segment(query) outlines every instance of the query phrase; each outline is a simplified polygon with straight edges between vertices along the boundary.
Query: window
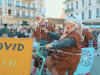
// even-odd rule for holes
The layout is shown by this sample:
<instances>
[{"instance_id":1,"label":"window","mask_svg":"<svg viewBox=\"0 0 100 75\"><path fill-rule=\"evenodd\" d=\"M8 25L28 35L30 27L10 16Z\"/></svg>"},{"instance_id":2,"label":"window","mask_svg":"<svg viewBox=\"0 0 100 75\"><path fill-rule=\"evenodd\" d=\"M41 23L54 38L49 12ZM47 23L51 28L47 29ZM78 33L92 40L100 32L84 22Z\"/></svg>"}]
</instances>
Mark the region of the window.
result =
<instances>
[{"instance_id":1,"label":"window","mask_svg":"<svg viewBox=\"0 0 100 75\"><path fill-rule=\"evenodd\" d=\"M5 1L5 6L6 4L6 0Z\"/></svg>"},{"instance_id":2,"label":"window","mask_svg":"<svg viewBox=\"0 0 100 75\"><path fill-rule=\"evenodd\" d=\"M73 8L73 3L71 3L71 8Z\"/></svg>"},{"instance_id":3,"label":"window","mask_svg":"<svg viewBox=\"0 0 100 75\"><path fill-rule=\"evenodd\" d=\"M84 20L84 12L82 12L82 20Z\"/></svg>"},{"instance_id":4,"label":"window","mask_svg":"<svg viewBox=\"0 0 100 75\"><path fill-rule=\"evenodd\" d=\"M0 0L0 5L2 5L2 0Z\"/></svg>"},{"instance_id":5,"label":"window","mask_svg":"<svg viewBox=\"0 0 100 75\"><path fill-rule=\"evenodd\" d=\"M91 0L89 0L89 7L91 4Z\"/></svg>"},{"instance_id":6,"label":"window","mask_svg":"<svg viewBox=\"0 0 100 75\"><path fill-rule=\"evenodd\" d=\"M21 21L17 20L17 25L20 26L20 22Z\"/></svg>"},{"instance_id":7,"label":"window","mask_svg":"<svg viewBox=\"0 0 100 75\"><path fill-rule=\"evenodd\" d=\"M35 4L33 4L33 8L35 8Z\"/></svg>"},{"instance_id":8,"label":"window","mask_svg":"<svg viewBox=\"0 0 100 75\"><path fill-rule=\"evenodd\" d=\"M21 16L20 15L20 11L18 9L16 12L17 17Z\"/></svg>"},{"instance_id":9,"label":"window","mask_svg":"<svg viewBox=\"0 0 100 75\"><path fill-rule=\"evenodd\" d=\"M40 10L44 7L42 6L44 5L40 4Z\"/></svg>"},{"instance_id":10,"label":"window","mask_svg":"<svg viewBox=\"0 0 100 75\"><path fill-rule=\"evenodd\" d=\"M19 1L17 1L16 4L16 6L19 6Z\"/></svg>"},{"instance_id":11,"label":"window","mask_svg":"<svg viewBox=\"0 0 100 75\"><path fill-rule=\"evenodd\" d=\"M78 0L76 3L76 9L78 9Z\"/></svg>"},{"instance_id":12,"label":"window","mask_svg":"<svg viewBox=\"0 0 100 75\"><path fill-rule=\"evenodd\" d=\"M97 8L96 11L96 18L99 18L99 8Z\"/></svg>"},{"instance_id":13,"label":"window","mask_svg":"<svg viewBox=\"0 0 100 75\"><path fill-rule=\"evenodd\" d=\"M2 12L2 11L1 7L0 10L0 16Z\"/></svg>"},{"instance_id":14,"label":"window","mask_svg":"<svg viewBox=\"0 0 100 75\"><path fill-rule=\"evenodd\" d=\"M22 2L22 8L25 8L25 4L26 3Z\"/></svg>"},{"instance_id":15,"label":"window","mask_svg":"<svg viewBox=\"0 0 100 75\"><path fill-rule=\"evenodd\" d=\"M30 14L32 13L28 12L28 18L30 18Z\"/></svg>"},{"instance_id":16,"label":"window","mask_svg":"<svg viewBox=\"0 0 100 75\"><path fill-rule=\"evenodd\" d=\"M33 11L33 17L37 16L36 15L35 11L34 13Z\"/></svg>"},{"instance_id":17,"label":"window","mask_svg":"<svg viewBox=\"0 0 100 75\"><path fill-rule=\"evenodd\" d=\"M22 11L22 17L25 18L25 11Z\"/></svg>"},{"instance_id":18,"label":"window","mask_svg":"<svg viewBox=\"0 0 100 75\"><path fill-rule=\"evenodd\" d=\"M2 25L2 19L0 19L0 25Z\"/></svg>"},{"instance_id":19,"label":"window","mask_svg":"<svg viewBox=\"0 0 100 75\"><path fill-rule=\"evenodd\" d=\"M89 11L89 19L91 19L91 13L92 13L90 9Z\"/></svg>"},{"instance_id":20,"label":"window","mask_svg":"<svg viewBox=\"0 0 100 75\"><path fill-rule=\"evenodd\" d=\"M30 3L28 3L27 7L30 8Z\"/></svg>"},{"instance_id":21,"label":"window","mask_svg":"<svg viewBox=\"0 0 100 75\"><path fill-rule=\"evenodd\" d=\"M31 25L31 23L32 22L28 21L28 24Z\"/></svg>"},{"instance_id":22,"label":"window","mask_svg":"<svg viewBox=\"0 0 100 75\"><path fill-rule=\"evenodd\" d=\"M11 6L11 0L8 0L8 6Z\"/></svg>"},{"instance_id":23,"label":"window","mask_svg":"<svg viewBox=\"0 0 100 75\"><path fill-rule=\"evenodd\" d=\"M82 7L84 7L84 0L82 0Z\"/></svg>"},{"instance_id":24,"label":"window","mask_svg":"<svg viewBox=\"0 0 100 75\"><path fill-rule=\"evenodd\" d=\"M100 4L100 0L96 0L97 5L99 2Z\"/></svg>"},{"instance_id":25,"label":"window","mask_svg":"<svg viewBox=\"0 0 100 75\"><path fill-rule=\"evenodd\" d=\"M69 5L67 5L67 9L69 9Z\"/></svg>"},{"instance_id":26,"label":"window","mask_svg":"<svg viewBox=\"0 0 100 75\"><path fill-rule=\"evenodd\" d=\"M38 11L39 9L39 3L38 5Z\"/></svg>"},{"instance_id":27,"label":"window","mask_svg":"<svg viewBox=\"0 0 100 75\"><path fill-rule=\"evenodd\" d=\"M8 14L11 14L11 9L9 9L8 12Z\"/></svg>"}]
</instances>

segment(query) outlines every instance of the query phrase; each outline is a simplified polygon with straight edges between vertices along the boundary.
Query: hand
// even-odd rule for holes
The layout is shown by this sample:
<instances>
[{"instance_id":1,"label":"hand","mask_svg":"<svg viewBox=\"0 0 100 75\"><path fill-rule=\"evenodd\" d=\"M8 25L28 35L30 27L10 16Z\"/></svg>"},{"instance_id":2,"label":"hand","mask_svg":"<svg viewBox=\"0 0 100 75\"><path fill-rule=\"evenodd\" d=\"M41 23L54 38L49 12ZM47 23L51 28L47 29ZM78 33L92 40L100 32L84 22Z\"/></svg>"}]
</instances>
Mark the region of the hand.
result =
<instances>
[{"instance_id":1,"label":"hand","mask_svg":"<svg viewBox=\"0 0 100 75\"><path fill-rule=\"evenodd\" d=\"M42 29L45 33L49 33L49 32L46 28L42 28Z\"/></svg>"},{"instance_id":2,"label":"hand","mask_svg":"<svg viewBox=\"0 0 100 75\"><path fill-rule=\"evenodd\" d=\"M47 44L45 47L45 49L49 49L53 47L52 46L51 44Z\"/></svg>"}]
</instances>

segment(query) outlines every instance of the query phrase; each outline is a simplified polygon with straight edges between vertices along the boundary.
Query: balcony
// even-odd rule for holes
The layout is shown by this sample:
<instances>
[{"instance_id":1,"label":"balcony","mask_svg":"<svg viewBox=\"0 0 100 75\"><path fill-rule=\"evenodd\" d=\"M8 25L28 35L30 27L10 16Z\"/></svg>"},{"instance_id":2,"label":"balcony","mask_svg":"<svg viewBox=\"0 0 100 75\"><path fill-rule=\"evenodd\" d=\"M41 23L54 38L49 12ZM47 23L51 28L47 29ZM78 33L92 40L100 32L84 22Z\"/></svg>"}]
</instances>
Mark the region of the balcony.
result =
<instances>
[{"instance_id":1,"label":"balcony","mask_svg":"<svg viewBox=\"0 0 100 75\"><path fill-rule=\"evenodd\" d=\"M9 7L13 6L11 5L13 4L8 4Z\"/></svg>"},{"instance_id":2,"label":"balcony","mask_svg":"<svg viewBox=\"0 0 100 75\"><path fill-rule=\"evenodd\" d=\"M34 17L33 15L33 19L36 19L35 15Z\"/></svg>"},{"instance_id":3,"label":"balcony","mask_svg":"<svg viewBox=\"0 0 100 75\"><path fill-rule=\"evenodd\" d=\"M28 10L31 10L31 7L27 7Z\"/></svg>"},{"instance_id":4,"label":"balcony","mask_svg":"<svg viewBox=\"0 0 100 75\"><path fill-rule=\"evenodd\" d=\"M92 3L87 4L90 6L91 4Z\"/></svg>"},{"instance_id":5,"label":"balcony","mask_svg":"<svg viewBox=\"0 0 100 75\"><path fill-rule=\"evenodd\" d=\"M28 19L31 19L31 16L27 16Z\"/></svg>"},{"instance_id":6,"label":"balcony","mask_svg":"<svg viewBox=\"0 0 100 75\"><path fill-rule=\"evenodd\" d=\"M71 0L66 0L62 3L65 3Z\"/></svg>"},{"instance_id":7,"label":"balcony","mask_svg":"<svg viewBox=\"0 0 100 75\"><path fill-rule=\"evenodd\" d=\"M82 17L82 20L84 20L84 17Z\"/></svg>"},{"instance_id":8,"label":"balcony","mask_svg":"<svg viewBox=\"0 0 100 75\"><path fill-rule=\"evenodd\" d=\"M91 19L91 16L89 16L88 19Z\"/></svg>"},{"instance_id":9,"label":"balcony","mask_svg":"<svg viewBox=\"0 0 100 75\"><path fill-rule=\"evenodd\" d=\"M67 9L66 8L65 13L68 12L74 11L74 8L69 8L71 9Z\"/></svg>"},{"instance_id":10,"label":"balcony","mask_svg":"<svg viewBox=\"0 0 100 75\"><path fill-rule=\"evenodd\" d=\"M21 8L21 6L16 5L16 8Z\"/></svg>"},{"instance_id":11,"label":"balcony","mask_svg":"<svg viewBox=\"0 0 100 75\"><path fill-rule=\"evenodd\" d=\"M29 1L36 1L34 0L26 0Z\"/></svg>"},{"instance_id":12,"label":"balcony","mask_svg":"<svg viewBox=\"0 0 100 75\"><path fill-rule=\"evenodd\" d=\"M22 16L22 18L27 18L24 16Z\"/></svg>"},{"instance_id":13,"label":"balcony","mask_svg":"<svg viewBox=\"0 0 100 75\"><path fill-rule=\"evenodd\" d=\"M8 26L13 26L13 24L9 24Z\"/></svg>"},{"instance_id":14,"label":"balcony","mask_svg":"<svg viewBox=\"0 0 100 75\"><path fill-rule=\"evenodd\" d=\"M31 8L31 10L38 10L35 8Z\"/></svg>"},{"instance_id":15,"label":"balcony","mask_svg":"<svg viewBox=\"0 0 100 75\"><path fill-rule=\"evenodd\" d=\"M22 6L22 9L26 9L26 7L24 6Z\"/></svg>"},{"instance_id":16,"label":"balcony","mask_svg":"<svg viewBox=\"0 0 100 75\"><path fill-rule=\"evenodd\" d=\"M96 16L96 18L99 18L99 16Z\"/></svg>"},{"instance_id":17,"label":"balcony","mask_svg":"<svg viewBox=\"0 0 100 75\"><path fill-rule=\"evenodd\" d=\"M16 16L13 17L15 18L21 18L21 16L20 15L16 15Z\"/></svg>"}]
</instances>

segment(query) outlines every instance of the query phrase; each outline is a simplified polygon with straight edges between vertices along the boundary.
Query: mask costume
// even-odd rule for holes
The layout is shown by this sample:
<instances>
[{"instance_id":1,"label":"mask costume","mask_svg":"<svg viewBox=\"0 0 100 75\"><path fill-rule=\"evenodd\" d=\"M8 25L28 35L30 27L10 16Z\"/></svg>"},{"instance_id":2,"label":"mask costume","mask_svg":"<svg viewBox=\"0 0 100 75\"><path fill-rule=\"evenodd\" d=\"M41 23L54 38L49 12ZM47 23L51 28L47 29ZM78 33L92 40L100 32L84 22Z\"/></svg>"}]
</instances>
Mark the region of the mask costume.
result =
<instances>
[{"instance_id":1,"label":"mask costume","mask_svg":"<svg viewBox=\"0 0 100 75\"><path fill-rule=\"evenodd\" d=\"M52 75L56 75L53 73L54 68L56 72L60 75L64 75L64 73L68 71L70 68L69 74L67 75L71 75L76 71L77 67L78 63L79 65L80 58L81 48L81 44L82 42L80 33L76 30L75 29L76 23L74 18L72 17L68 17L66 21L65 22L66 28L69 30L71 30L68 34L63 36L64 37L60 37L59 33L54 33L50 31L49 32L48 34L52 39L59 40L59 42L54 44L50 44L52 45L52 49L55 49L55 52L50 56L52 57L46 58L50 60L48 62L47 59L45 65L48 67L49 71L53 72L52 73ZM68 22L70 26L67 26L66 22L67 24ZM52 67L52 69L50 69L50 64ZM74 28L72 31L72 27Z\"/></svg>"},{"instance_id":2,"label":"mask costume","mask_svg":"<svg viewBox=\"0 0 100 75\"><path fill-rule=\"evenodd\" d=\"M76 19L78 30L81 29L79 32L81 33L82 43L81 49L82 48L93 47L93 34L89 31L89 27L85 27L85 28L84 30L84 25L82 23L81 17L76 15ZM86 74L84 75L91 75L90 72Z\"/></svg>"},{"instance_id":3,"label":"mask costume","mask_svg":"<svg viewBox=\"0 0 100 75\"><path fill-rule=\"evenodd\" d=\"M43 46L53 41L45 32L40 29L45 28L49 30L50 31L55 32L55 30L53 26L48 24L47 20L46 20L44 15L46 10L46 5L43 10L37 14L37 23L38 21L37 25L33 30L33 37L35 37L36 41L40 43L41 46ZM36 57L34 64L35 67L41 67L42 61L42 59L38 57ZM45 57L46 59L48 55L48 50L46 50L44 49L41 55Z\"/></svg>"}]
</instances>

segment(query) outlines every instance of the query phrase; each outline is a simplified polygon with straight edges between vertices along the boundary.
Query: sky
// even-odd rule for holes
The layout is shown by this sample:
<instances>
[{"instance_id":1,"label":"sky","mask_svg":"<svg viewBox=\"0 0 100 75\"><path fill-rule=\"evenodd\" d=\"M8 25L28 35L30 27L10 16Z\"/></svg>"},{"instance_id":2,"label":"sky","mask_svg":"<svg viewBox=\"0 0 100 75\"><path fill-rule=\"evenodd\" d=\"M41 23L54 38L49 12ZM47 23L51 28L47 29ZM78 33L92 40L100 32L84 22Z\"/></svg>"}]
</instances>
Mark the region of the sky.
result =
<instances>
[{"instance_id":1,"label":"sky","mask_svg":"<svg viewBox=\"0 0 100 75\"><path fill-rule=\"evenodd\" d=\"M60 17L62 13L62 11L64 7L63 0L45 0L46 10L45 15L47 16L45 17L54 18L60 18Z\"/></svg>"}]
</instances>

